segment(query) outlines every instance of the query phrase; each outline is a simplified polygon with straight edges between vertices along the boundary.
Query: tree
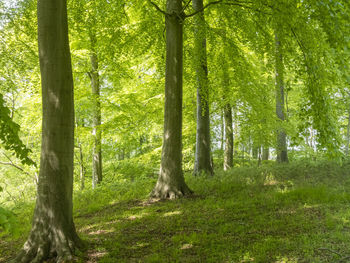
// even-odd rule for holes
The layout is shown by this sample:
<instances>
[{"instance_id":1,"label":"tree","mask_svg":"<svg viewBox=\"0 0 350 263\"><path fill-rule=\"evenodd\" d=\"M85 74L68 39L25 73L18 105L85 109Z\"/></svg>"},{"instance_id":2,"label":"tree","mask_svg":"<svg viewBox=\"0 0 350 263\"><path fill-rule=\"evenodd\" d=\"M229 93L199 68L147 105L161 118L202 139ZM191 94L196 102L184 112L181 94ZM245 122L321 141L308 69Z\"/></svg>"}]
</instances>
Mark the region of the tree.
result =
<instances>
[{"instance_id":1,"label":"tree","mask_svg":"<svg viewBox=\"0 0 350 263\"><path fill-rule=\"evenodd\" d=\"M92 32L90 32L91 52L90 58L91 64L91 71L89 75L91 80L92 94L93 101L92 124L93 128L92 132L94 140L92 162L93 169L92 170L92 187L95 188L102 180L102 162L101 139L101 115L100 92L100 85L98 69L98 58L96 48L96 34L92 28Z\"/></svg>"},{"instance_id":2,"label":"tree","mask_svg":"<svg viewBox=\"0 0 350 263\"><path fill-rule=\"evenodd\" d=\"M42 262L50 257L57 256L57 262L65 262L72 259L75 247L80 247L82 243L77 234L73 220L72 198L73 186L73 163L74 127L73 82L68 38L67 9L65 0L39 0L37 4L39 57L42 85L43 118L42 127L42 141L39 179L37 191L37 197L32 224L32 228L28 238L22 249L13 262Z\"/></svg>"},{"instance_id":3,"label":"tree","mask_svg":"<svg viewBox=\"0 0 350 263\"><path fill-rule=\"evenodd\" d=\"M225 142L224 161L224 170L228 170L233 167L233 140L232 113L232 109L230 104L226 104L224 108L225 129Z\"/></svg>"},{"instance_id":4,"label":"tree","mask_svg":"<svg viewBox=\"0 0 350 263\"><path fill-rule=\"evenodd\" d=\"M185 17L183 11L181 0L167 0L167 11L165 16L166 36L166 58L165 81L165 96L164 119L164 126L163 141L160 172L157 183L151 194L152 197L161 198L168 198L172 199L189 194L192 192L186 184L184 178L182 167L182 97L183 51L183 21Z\"/></svg>"},{"instance_id":5,"label":"tree","mask_svg":"<svg viewBox=\"0 0 350 263\"><path fill-rule=\"evenodd\" d=\"M194 12L199 12L194 18L195 48L195 61L197 84L197 118L196 141L195 163L194 168L194 175L199 174L202 172L213 175L213 169L211 159L210 125L209 106L209 91L207 59L206 48L206 28L204 13L198 11L203 10L203 0L192 0Z\"/></svg>"},{"instance_id":6,"label":"tree","mask_svg":"<svg viewBox=\"0 0 350 263\"><path fill-rule=\"evenodd\" d=\"M285 120L284 83L284 72L283 57L282 38L281 25L277 24L275 31L275 78L276 100L276 113L279 120L280 120L282 124ZM277 153L277 162L288 162L287 147L286 138L286 134L285 130L280 126L277 131L277 145L276 149Z\"/></svg>"}]
</instances>

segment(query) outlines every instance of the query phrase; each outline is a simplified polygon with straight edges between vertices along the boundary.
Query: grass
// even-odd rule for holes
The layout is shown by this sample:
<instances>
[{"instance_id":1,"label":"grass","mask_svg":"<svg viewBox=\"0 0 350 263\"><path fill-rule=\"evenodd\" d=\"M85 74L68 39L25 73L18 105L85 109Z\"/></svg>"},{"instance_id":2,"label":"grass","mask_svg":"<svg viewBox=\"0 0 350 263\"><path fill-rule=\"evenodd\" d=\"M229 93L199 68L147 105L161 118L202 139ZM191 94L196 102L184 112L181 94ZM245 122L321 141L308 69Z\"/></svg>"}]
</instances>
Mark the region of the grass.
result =
<instances>
[{"instance_id":1,"label":"grass","mask_svg":"<svg viewBox=\"0 0 350 263\"><path fill-rule=\"evenodd\" d=\"M290 165L237 168L227 172L218 171L214 177L198 177L186 176L187 183L195 192L195 196L172 201L148 201L147 196L157 179L153 177L136 178L132 181L106 177L106 181L96 191L88 190L74 194L75 221L79 234L89 245L87 251L79 255L78 262L245 262L350 262L350 250L348 245L350 241L350 166L339 166L333 163L295 163ZM21 227L18 236L4 235L0 241L0 261L6 261L20 248L30 228L30 223L28 219L19 218ZM28 213L32 208L23 210Z\"/></svg>"}]
</instances>

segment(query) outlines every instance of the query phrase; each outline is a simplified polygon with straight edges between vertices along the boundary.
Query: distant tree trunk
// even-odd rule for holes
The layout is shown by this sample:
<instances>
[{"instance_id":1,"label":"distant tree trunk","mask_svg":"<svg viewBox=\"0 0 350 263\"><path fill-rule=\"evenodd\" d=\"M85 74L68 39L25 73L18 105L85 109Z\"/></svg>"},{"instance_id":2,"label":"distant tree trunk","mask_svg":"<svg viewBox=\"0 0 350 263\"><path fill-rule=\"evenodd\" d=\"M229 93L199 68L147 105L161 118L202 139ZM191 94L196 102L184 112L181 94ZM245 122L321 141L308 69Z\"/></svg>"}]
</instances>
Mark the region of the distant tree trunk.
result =
<instances>
[{"instance_id":1,"label":"distant tree trunk","mask_svg":"<svg viewBox=\"0 0 350 263\"><path fill-rule=\"evenodd\" d=\"M258 149L258 166L260 166L262 161L262 149L261 145Z\"/></svg>"},{"instance_id":2,"label":"distant tree trunk","mask_svg":"<svg viewBox=\"0 0 350 263\"><path fill-rule=\"evenodd\" d=\"M224 113L221 109L220 115L221 113L221 139L220 137L221 143L220 148L222 152L224 149L224 139L225 141L224 134Z\"/></svg>"},{"instance_id":3,"label":"distant tree trunk","mask_svg":"<svg viewBox=\"0 0 350 263\"><path fill-rule=\"evenodd\" d=\"M203 172L207 174L213 175L213 169L211 161L210 123L209 112L209 89L207 65L206 42L206 26L203 12L199 12L194 18L195 48L194 46L195 56L194 60L196 69L197 81L197 119L196 142L195 162L194 169L194 175L199 174ZM194 10L198 11L203 9L203 0L192 0Z\"/></svg>"},{"instance_id":4,"label":"distant tree trunk","mask_svg":"<svg viewBox=\"0 0 350 263\"><path fill-rule=\"evenodd\" d=\"M231 105L227 99L224 94L223 100L226 101L223 111L225 127L224 132L225 130L225 141L224 158L224 162L223 167L225 171L233 167L233 128L232 113L232 109ZM222 59L221 67L222 65L222 79L223 93L226 94L229 89L230 82L228 70L228 66L226 58L226 54L224 52L220 55L222 56L221 61ZM226 33L227 32L223 31L223 39L225 45L226 43Z\"/></svg>"},{"instance_id":5,"label":"distant tree trunk","mask_svg":"<svg viewBox=\"0 0 350 263\"><path fill-rule=\"evenodd\" d=\"M257 146L253 144L252 151L252 155L253 159L258 159L259 150L259 146L258 148Z\"/></svg>"},{"instance_id":6,"label":"distant tree trunk","mask_svg":"<svg viewBox=\"0 0 350 263\"><path fill-rule=\"evenodd\" d=\"M125 158L125 148L122 148L121 151L121 153L119 153L119 160L124 160Z\"/></svg>"},{"instance_id":7,"label":"distant tree trunk","mask_svg":"<svg viewBox=\"0 0 350 263\"><path fill-rule=\"evenodd\" d=\"M263 160L269 160L269 147L263 147L262 161Z\"/></svg>"},{"instance_id":8,"label":"distant tree trunk","mask_svg":"<svg viewBox=\"0 0 350 263\"><path fill-rule=\"evenodd\" d=\"M80 246L81 242L76 232L73 220L73 207L72 203L73 181L74 127L73 84L68 34L66 0L39 0L37 4L38 15L38 39L41 77L43 110L41 154L39 180L37 190L37 197L32 224L32 228L28 238L21 251L14 260L14 262L43 262L52 257L56 256L56 262L67 262L73 259L74 248Z\"/></svg>"},{"instance_id":9,"label":"distant tree trunk","mask_svg":"<svg viewBox=\"0 0 350 263\"><path fill-rule=\"evenodd\" d=\"M159 176L156 185L151 194L152 197L165 199L166 198L172 199L192 193L188 186L186 185L182 169L182 98L183 52L183 25L182 0L167 0L167 14L165 18L166 32L166 61L165 86L164 130L161 163Z\"/></svg>"},{"instance_id":10,"label":"distant tree trunk","mask_svg":"<svg viewBox=\"0 0 350 263\"><path fill-rule=\"evenodd\" d=\"M284 72L283 57L282 46L280 38L281 38L278 26L275 32L275 72L276 78L275 82L276 96L276 113L282 124L285 120L284 89ZM285 131L281 126L277 131L277 148L276 146L277 154L277 162L288 162L286 135Z\"/></svg>"},{"instance_id":11,"label":"distant tree trunk","mask_svg":"<svg viewBox=\"0 0 350 263\"><path fill-rule=\"evenodd\" d=\"M232 118L232 109L230 104L226 104L224 109L225 127L225 143L224 162L224 170L227 170L233 167L233 137Z\"/></svg>"},{"instance_id":12,"label":"distant tree trunk","mask_svg":"<svg viewBox=\"0 0 350 263\"><path fill-rule=\"evenodd\" d=\"M92 133L94 142L93 146L92 171L92 188L95 188L102 180L102 162L101 139L101 116L100 93L100 85L98 69L98 59L95 47L96 43L96 37L94 32L90 33L90 38L92 49L90 57L91 65L91 71L90 75L92 91L93 105L93 109L92 124L93 128Z\"/></svg>"},{"instance_id":13,"label":"distant tree trunk","mask_svg":"<svg viewBox=\"0 0 350 263\"><path fill-rule=\"evenodd\" d=\"M83 190L85 187L85 177L86 171L84 162L83 153L82 145L79 141L78 147L79 147L80 164L80 190Z\"/></svg>"},{"instance_id":14,"label":"distant tree trunk","mask_svg":"<svg viewBox=\"0 0 350 263\"><path fill-rule=\"evenodd\" d=\"M349 155L349 151L350 135L350 107L349 105L348 114L348 122L347 127L346 142L345 155L347 156Z\"/></svg>"}]
</instances>

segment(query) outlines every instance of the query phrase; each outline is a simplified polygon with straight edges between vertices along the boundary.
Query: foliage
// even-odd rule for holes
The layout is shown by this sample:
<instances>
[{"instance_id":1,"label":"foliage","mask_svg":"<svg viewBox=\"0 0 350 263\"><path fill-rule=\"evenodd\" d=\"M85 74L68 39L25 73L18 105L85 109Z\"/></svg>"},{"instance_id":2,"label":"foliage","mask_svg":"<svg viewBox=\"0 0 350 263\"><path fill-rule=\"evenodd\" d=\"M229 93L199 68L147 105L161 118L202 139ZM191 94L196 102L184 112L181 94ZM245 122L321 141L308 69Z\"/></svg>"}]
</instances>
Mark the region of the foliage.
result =
<instances>
[{"instance_id":1,"label":"foliage","mask_svg":"<svg viewBox=\"0 0 350 263\"><path fill-rule=\"evenodd\" d=\"M146 262L165 261L170 257L173 261L198 262L199 259L208 262L236 261L251 260L262 262L284 261L289 262L334 262L349 254L346 244L350 241L350 237L346 230L349 226L349 213L347 207L350 198L349 163L340 165L329 161L311 163L304 161L285 165L267 164L259 168L253 167L235 168L227 172L217 171L215 177L195 177L188 175L186 179L191 187L196 191L196 195L190 198L168 202L151 202L146 198L153 186L157 176L130 179L126 177L110 177L94 191L89 189L75 192L75 218L78 230L91 245L88 252L80 261L93 260L100 262L127 261L133 260ZM4 250L6 243L0 243L0 258L6 259L13 253L14 249ZM21 245L8 235L5 241L16 246ZM30 229L21 229L20 239ZM18 217L24 212L18 211Z\"/></svg>"},{"instance_id":2,"label":"foliage","mask_svg":"<svg viewBox=\"0 0 350 263\"><path fill-rule=\"evenodd\" d=\"M350 79L349 67L350 49L349 1L316 0L238 1L225 0L209 6L204 12L206 23L212 144L216 173L215 177L186 178L196 195L192 198L168 203L162 202L150 203L145 199L156 179L160 164L163 120L165 49L164 15L148 1L121 1L73 0L68 2L70 41L74 79L75 113L75 152L74 205L78 228L87 240L94 244L88 258L102 262L137 260L148 262L172 261L245 262L334 262L350 254L345 245L350 239L346 231L350 217L345 203L349 201L348 158L349 149ZM0 227L1 235L14 247L10 248L0 239L0 262L23 242L12 235L17 231L22 237L28 232L35 196L37 167L29 166L40 161L41 111L40 76L38 63L36 25L36 0L22 0L12 4L0 1L0 138L5 149L0 152ZM185 172L193 170L196 133L196 79L193 16L184 19L183 158L183 168ZM94 52L98 55L101 89L102 129L102 145L104 180L96 190L91 190L92 136L92 99L90 77L91 72L90 55ZM284 40L282 47L283 57L286 107L286 121L281 125L275 114L275 67L274 32L277 23ZM227 104L232 105L234 128L234 168L226 174L219 170L223 162L223 107ZM279 166L274 164L276 140L275 132L282 125L288 137L289 165ZM270 160L260 162L253 152L269 146ZM85 190L80 190L81 170L84 166ZM165 11L164 1L154 0L155 4ZM189 1L185 11L188 15L193 11ZM17 159L8 156L10 152L15 153Z\"/></svg>"},{"instance_id":3,"label":"foliage","mask_svg":"<svg viewBox=\"0 0 350 263\"><path fill-rule=\"evenodd\" d=\"M35 165L34 161L30 159L29 155L30 151L24 144L21 140L19 136L19 132L20 126L14 122L11 118L10 114L10 110L6 107L4 99L2 94L0 94L0 137L6 150L10 150L14 152L17 158L19 158L23 164L31 165Z\"/></svg>"}]
</instances>

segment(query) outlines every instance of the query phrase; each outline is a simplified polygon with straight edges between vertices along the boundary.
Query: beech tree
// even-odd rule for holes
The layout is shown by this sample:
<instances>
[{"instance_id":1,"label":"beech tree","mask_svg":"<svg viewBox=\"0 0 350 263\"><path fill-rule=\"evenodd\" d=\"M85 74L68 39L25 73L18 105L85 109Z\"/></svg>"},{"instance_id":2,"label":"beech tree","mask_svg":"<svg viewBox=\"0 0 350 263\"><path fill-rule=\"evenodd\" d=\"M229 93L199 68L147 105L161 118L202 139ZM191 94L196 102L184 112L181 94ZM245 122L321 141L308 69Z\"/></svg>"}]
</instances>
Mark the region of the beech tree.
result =
<instances>
[{"instance_id":1,"label":"beech tree","mask_svg":"<svg viewBox=\"0 0 350 263\"><path fill-rule=\"evenodd\" d=\"M211 159L211 144L210 135L209 96L208 70L207 61L206 27L204 13L199 11L203 10L203 0L192 0L194 11L199 12L194 18L194 28L195 38L194 42L195 56L195 61L197 84L197 118L196 141L195 163L194 168L194 174L198 174L202 172L213 175L213 169Z\"/></svg>"},{"instance_id":2,"label":"beech tree","mask_svg":"<svg viewBox=\"0 0 350 263\"><path fill-rule=\"evenodd\" d=\"M276 25L275 34L275 78L276 100L276 112L277 116L282 124L285 120L285 107L284 84L284 72L283 57L282 36L281 25ZM286 134L285 130L280 126L277 130L277 147L276 145L277 159L276 157L277 162L288 162L287 147L286 138Z\"/></svg>"},{"instance_id":3,"label":"beech tree","mask_svg":"<svg viewBox=\"0 0 350 263\"><path fill-rule=\"evenodd\" d=\"M72 259L76 247L81 247L82 243L76 232L72 213L73 167L74 125L73 83L68 35L67 14L66 0L39 0L37 4L39 56L42 85L43 118L42 125L42 139L39 180L37 190L37 199L32 224L32 228L28 238L20 252L13 262L42 262L49 258L56 256L56 262L66 262Z\"/></svg>"},{"instance_id":4,"label":"beech tree","mask_svg":"<svg viewBox=\"0 0 350 263\"><path fill-rule=\"evenodd\" d=\"M102 162L101 139L101 114L100 91L100 83L98 69L99 71L98 58L96 48L96 34L93 30L90 32L91 52L90 56L91 66L91 71L89 75L91 81L92 93L93 105L92 128L92 133L94 142L93 146L92 163L92 187L95 188L102 180Z\"/></svg>"},{"instance_id":5,"label":"beech tree","mask_svg":"<svg viewBox=\"0 0 350 263\"><path fill-rule=\"evenodd\" d=\"M183 88L182 84L183 66L183 24L185 17L183 11L181 0L167 0L167 10L165 15L166 37L166 58L165 81L165 95L164 118L164 124L163 141L160 172L156 185L151 194L152 197L161 198L168 198L172 199L189 194L192 192L186 184L184 178L182 167L182 98Z\"/></svg>"}]
</instances>

